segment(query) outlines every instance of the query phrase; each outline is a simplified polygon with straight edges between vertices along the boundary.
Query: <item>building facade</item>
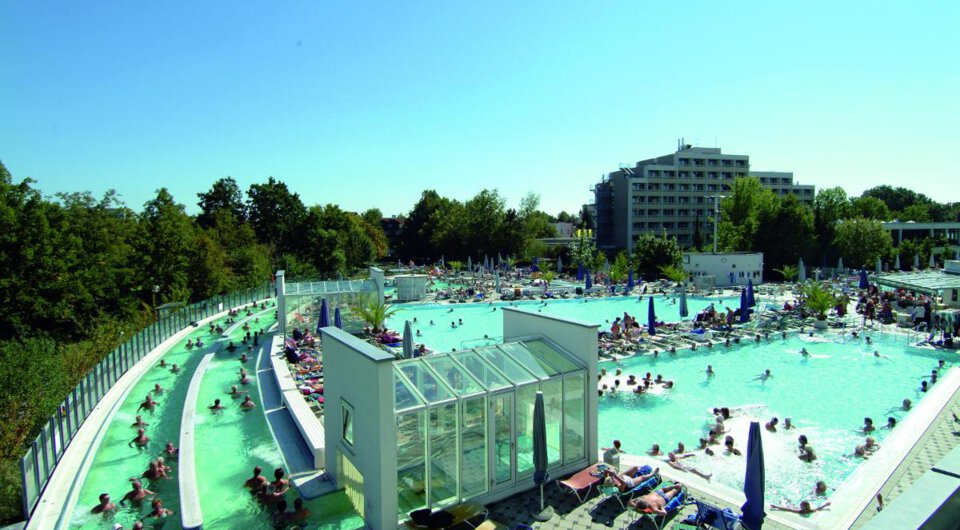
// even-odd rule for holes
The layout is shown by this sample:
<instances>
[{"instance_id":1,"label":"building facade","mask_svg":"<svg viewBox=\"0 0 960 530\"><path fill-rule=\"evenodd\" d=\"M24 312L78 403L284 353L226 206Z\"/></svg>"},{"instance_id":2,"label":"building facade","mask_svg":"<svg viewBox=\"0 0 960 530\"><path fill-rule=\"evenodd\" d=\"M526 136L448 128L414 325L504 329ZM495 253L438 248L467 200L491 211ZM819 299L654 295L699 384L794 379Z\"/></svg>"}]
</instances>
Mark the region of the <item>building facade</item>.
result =
<instances>
[{"instance_id":1,"label":"building facade","mask_svg":"<svg viewBox=\"0 0 960 530\"><path fill-rule=\"evenodd\" d=\"M745 286L750 280L756 285L763 283L763 253L733 252L731 253L683 253L683 268L689 275L695 286L701 289L708 289L718 287Z\"/></svg>"},{"instance_id":2,"label":"building facade","mask_svg":"<svg viewBox=\"0 0 960 530\"><path fill-rule=\"evenodd\" d=\"M749 156L725 154L718 148L695 147L681 143L675 153L637 162L633 168L625 166L607 175L594 186L597 244L600 249L624 248L630 251L638 237L644 232L651 231L675 237L682 247L692 247L698 224L705 243L711 241L713 228L711 221L717 199L730 191L734 179L751 176L757 178L763 186L782 196L793 193L801 202L812 204L814 197L814 186L794 184L792 172L750 172Z\"/></svg>"}]
</instances>

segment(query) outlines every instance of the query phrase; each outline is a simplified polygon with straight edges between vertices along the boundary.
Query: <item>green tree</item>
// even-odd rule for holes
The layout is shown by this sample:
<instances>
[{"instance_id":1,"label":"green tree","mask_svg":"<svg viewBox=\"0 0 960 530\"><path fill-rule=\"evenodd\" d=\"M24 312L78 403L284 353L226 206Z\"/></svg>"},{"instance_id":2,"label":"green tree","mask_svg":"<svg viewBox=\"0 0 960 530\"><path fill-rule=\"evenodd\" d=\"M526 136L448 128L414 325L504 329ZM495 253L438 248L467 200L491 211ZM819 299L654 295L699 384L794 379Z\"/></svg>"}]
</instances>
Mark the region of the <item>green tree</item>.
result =
<instances>
[{"instance_id":1,"label":"green tree","mask_svg":"<svg viewBox=\"0 0 960 530\"><path fill-rule=\"evenodd\" d=\"M619 283L627 277L632 266L626 251L621 249L616 256L611 266L610 278L615 282Z\"/></svg>"},{"instance_id":2,"label":"green tree","mask_svg":"<svg viewBox=\"0 0 960 530\"><path fill-rule=\"evenodd\" d=\"M195 241L194 225L184 210L184 206L175 202L172 196L166 188L160 188L155 198L146 203L141 218L141 237L139 243L139 254L142 260L143 285L159 285L159 296L161 301L184 301L189 296L188 283L188 271Z\"/></svg>"},{"instance_id":3,"label":"green tree","mask_svg":"<svg viewBox=\"0 0 960 530\"><path fill-rule=\"evenodd\" d=\"M758 224L751 249L764 253L764 265L768 273L774 268L796 263L799 258L811 256L816 247L814 232L814 216L811 210L793 195L788 195L781 198L775 197L773 201L767 202L765 207L757 213Z\"/></svg>"},{"instance_id":4,"label":"green tree","mask_svg":"<svg viewBox=\"0 0 960 530\"><path fill-rule=\"evenodd\" d=\"M363 229L373 245L374 255L374 259L381 259L387 255L389 244L381 223L383 216L381 211L376 208L372 208L365 211L362 215L363 225Z\"/></svg>"},{"instance_id":5,"label":"green tree","mask_svg":"<svg viewBox=\"0 0 960 530\"><path fill-rule=\"evenodd\" d=\"M297 193L291 193L286 184L269 176L267 183L251 185L247 192L247 209L249 220L259 242L282 251L292 251L296 249L297 232L306 217L306 208Z\"/></svg>"},{"instance_id":6,"label":"green tree","mask_svg":"<svg viewBox=\"0 0 960 530\"><path fill-rule=\"evenodd\" d=\"M659 236L649 231L640 235L634 246L633 253L633 261L640 275L645 279L655 280L662 267L669 266L680 266L682 261L682 252L676 240L665 235Z\"/></svg>"},{"instance_id":7,"label":"green tree","mask_svg":"<svg viewBox=\"0 0 960 530\"><path fill-rule=\"evenodd\" d=\"M575 239L571 245L569 250L569 254L572 261L571 266L576 267L582 263L585 267L591 265L596 254L596 248L592 238L587 230L578 230Z\"/></svg>"},{"instance_id":8,"label":"green tree","mask_svg":"<svg viewBox=\"0 0 960 530\"><path fill-rule=\"evenodd\" d=\"M756 234L760 224L759 215L763 212L776 212L778 198L772 192L761 185L757 178L736 178L731 189L732 194L722 200L720 222L718 226L718 246L721 251L747 251L753 249Z\"/></svg>"},{"instance_id":9,"label":"green tree","mask_svg":"<svg viewBox=\"0 0 960 530\"><path fill-rule=\"evenodd\" d=\"M887 185L882 185L867 190L861 195L864 197L873 197L883 201L891 212L901 212L910 206L916 204L928 204L934 201L923 195L902 187L893 188Z\"/></svg>"},{"instance_id":10,"label":"green tree","mask_svg":"<svg viewBox=\"0 0 960 530\"><path fill-rule=\"evenodd\" d=\"M836 228L836 239L835 243L846 263L853 267L873 267L878 257L882 259L890 254L892 247L892 239L889 232L884 229L880 221L865 219L847 219L838 224Z\"/></svg>"},{"instance_id":11,"label":"green tree","mask_svg":"<svg viewBox=\"0 0 960 530\"><path fill-rule=\"evenodd\" d=\"M854 216L882 221L887 221L892 218L890 210L884 202L876 197L868 196L864 196L851 199L851 207Z\"/></svg>"},{"instance_id":12,"label":"green tree","mask_svg":"<svg viewBox=\"0 0 960 530\"><path fill-rule=\"evenodd\" d=\"M224 211L234 216L236 220L242 222L246 220L247 208L244 203L242 191L236 181L231 176L217 180L208 192L197 193L199 200L197 204L201 210L197 217L197 223L203 228L210 228L214 226L218 212Z\"/></svg>"},{"instance_id":13,"label":"green tree","mask_svg":"<svg viewBox=\"0 0 960 530\"><path fill-rule=\"evenodd\" d=\"M496 235L504 219L505 213L505 199L495 190L484 189L464 204L464 211L466 226L466 244L469 252L476 252L478 256L491 255L496 255L499 250L496 246Z\"/></svg>"},{"instance_id":14,"label":"green tree","mask_svg":"<svg viewBox=\"0 0 960 530\"><path fill-rule=\"evenodd\" d=\"M839 187L820 189L817 194L814 203L814 221L815 233L817 240L820 244L819 254L825 256L832 262L838 257L833 244L835 237L835 230L837 222L850 217L851 206L845 191Z\"/></svg>"},{"instance_id":15,"label":"green tree","mask_svg":"<svg viewBox=\"0 0 960 530\"><path fill-rule=\"evenodd\" d=\"M679 285L688 280L688 273L684 270L682 266L670 265L666 265L661 267L660 266L660 271L663 276L669 280Z\"/></svg>"},{"instance_id":16,"label":"green tree","mask_svg":"<svg viewBox=\"0 0 960 530\"><path fill-rule=\"evenodd\" d=\"M383 303L378 300L372 300L365 304L353 308L353 312L365 322L371 325L374 333L384 330L386 321L389 317L397 311L397 307L388 305Z\"/></svg>"},{"instance_id":17,"label":"green tree","mask_svg":"<svg viewBox=\"0 0 960 530\"><path fill-rule=\"evenodd\" d=\"M804 302L805 306L814 311L815 315L818 320L822 320L826 319L828 311L837 305L837 298L833 292L816 282L810 282L803 287L803 293L805 298Z\"/></svg>"},{"instance_id":18,"label":"green tree","mask_svg":"<svg viewBox=\"0 0 960 530\"><path fill-rule=\"evenodd\" d=\"M193 297L197 299L207 299L220 294L225 294L237 283L234 273L227 263L228 259L227 252L209 235L200 228L194 240L192 257L189 270L189 287Z\"/></svg>"},{"instance_id":19,"label":"green tree","mask_svg":"<svg viewBox=\"0 0 960 530\"><path fill-rule=\"evenodd\" d=\"M586 229L591 230L595 228L595 222L593 216L585 204L581 209L579 217L580 217L580 229Z\"/></svg>"},{"instance_id":20,"label":"green tree","mask_svg":"<svg viewBox=\"0 0 960 530\"><path fill-rule=\"evenodd\" d=\"M435 190L425 190L408 215L399 238L399 253L404 260L412 259L417 260L425 259L434 252L435 234L437 220L436 213L448 199L444 199ZM448 254L449 258L455 255Z\"/></svg>"},{"instance_id":21,"label":"green tree","mask_svg":"<svg viewBox=\"0 0 960 530\"><path fill-rule=\"evenodd\" d=\"M929 205L925 204L921 204L913 204L907 207L900 213L899 218L900 221L929 222L933 221L932 217L930 213Z\"/></svg>"},{"instance_id":22,"label":"green tree","mask_svg":"<svg viewBox=\"0 0 960 530\"><path fill-rule=\"evenodd\" d=\"M799 270L797 266L791 265L784 265L782 268L774 269L774 271L780 273L782 277L785 282L791 282L799 276Z\"/></svg>"}]
</instances>

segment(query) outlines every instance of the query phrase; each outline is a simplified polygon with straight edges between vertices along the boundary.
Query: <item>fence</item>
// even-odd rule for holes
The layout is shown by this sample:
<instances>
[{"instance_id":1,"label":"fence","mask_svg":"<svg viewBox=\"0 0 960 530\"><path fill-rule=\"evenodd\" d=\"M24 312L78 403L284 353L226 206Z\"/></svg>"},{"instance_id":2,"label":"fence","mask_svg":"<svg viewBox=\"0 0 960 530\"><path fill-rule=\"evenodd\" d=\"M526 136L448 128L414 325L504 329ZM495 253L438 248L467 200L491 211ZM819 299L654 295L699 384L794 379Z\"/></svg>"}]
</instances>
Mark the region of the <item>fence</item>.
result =
<instances>
[{"instance_id":1,"label":"fence","mask_svg":"<svg viewBox=\"0 0 960 530\"><path fill-rule=\"evenodd\" d=\"M24 517L29 520L47 483L74 436L90 413L116 381L147 354L166 340L192 323L197 322L225 310L272 296L274 292L271 284L256 288L220 296L190 305L183 306L161 318L129 339L104 357L79 383L60 405L57 411L42 428L40 434L30 445L19 463L21 477Z\"/></svg>"}]
</instances>

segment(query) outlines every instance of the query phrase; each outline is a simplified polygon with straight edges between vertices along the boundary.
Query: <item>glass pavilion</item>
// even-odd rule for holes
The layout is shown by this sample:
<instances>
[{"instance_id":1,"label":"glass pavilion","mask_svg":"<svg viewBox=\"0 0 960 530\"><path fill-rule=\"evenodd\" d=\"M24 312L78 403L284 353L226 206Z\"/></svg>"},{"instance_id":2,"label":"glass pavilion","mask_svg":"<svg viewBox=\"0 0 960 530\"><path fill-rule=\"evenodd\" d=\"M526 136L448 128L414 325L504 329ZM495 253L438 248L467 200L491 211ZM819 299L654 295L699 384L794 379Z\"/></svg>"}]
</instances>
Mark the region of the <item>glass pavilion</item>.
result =
<instances>
[{"instance_id":1,"label":"glass pavilion","mask_svg":"<svg viewBox=\"0 0 960 530\"><path fill-rule=\"evenodd\" d=\"M531 338L489 347L410 359L393 363L393 377L396 430L398 517L403 520L410 511L426 507L434 509L515 487L518 483L533 480L533 414L535 395L538 390L544 393L549 468L553 469L586 460L587 369L579 359L548 339Z\"/></svg>"}]
</instances>

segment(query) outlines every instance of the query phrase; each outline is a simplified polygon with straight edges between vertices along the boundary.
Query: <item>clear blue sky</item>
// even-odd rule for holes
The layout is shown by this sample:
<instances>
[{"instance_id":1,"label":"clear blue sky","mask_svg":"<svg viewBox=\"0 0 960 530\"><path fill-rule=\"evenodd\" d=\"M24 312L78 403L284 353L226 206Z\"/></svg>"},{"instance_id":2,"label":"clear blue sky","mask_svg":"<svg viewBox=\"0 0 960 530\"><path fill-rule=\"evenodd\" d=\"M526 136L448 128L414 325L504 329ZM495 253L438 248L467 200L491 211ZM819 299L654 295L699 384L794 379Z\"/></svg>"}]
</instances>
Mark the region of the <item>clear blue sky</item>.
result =
<instances>
[{"instance_id":1,"label":"clear blue sky","mask_svg":"<svg viewBox=\"0 0 960 530\"><path fill-rule=\"evenodd\" d=\"M116 189L136 210L162 185L195 212L196 195L219 177L234 176L244 188L271 175L288 183L308 204L333 202L353 211L377 205L386 214L407 212L425 187L463 200L485 187L498 188L514 206L526 191L540 192L544 209L574 211L591 198L589 186L620 164L674 151L677 139L751 156L752 169L794 171L799 182L827 186L842 185L851 195L877 184L904 185L943 201L960 201L956 133L960 111L960 2L660 2L338 2L71 2L3 1L0 6L0 157L16 178L33 177L44 192Z\"/></svg>"}]
</instances>

